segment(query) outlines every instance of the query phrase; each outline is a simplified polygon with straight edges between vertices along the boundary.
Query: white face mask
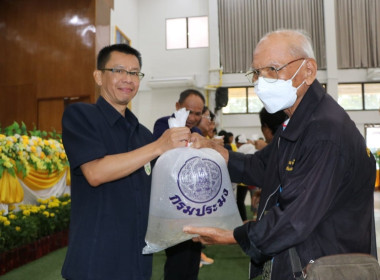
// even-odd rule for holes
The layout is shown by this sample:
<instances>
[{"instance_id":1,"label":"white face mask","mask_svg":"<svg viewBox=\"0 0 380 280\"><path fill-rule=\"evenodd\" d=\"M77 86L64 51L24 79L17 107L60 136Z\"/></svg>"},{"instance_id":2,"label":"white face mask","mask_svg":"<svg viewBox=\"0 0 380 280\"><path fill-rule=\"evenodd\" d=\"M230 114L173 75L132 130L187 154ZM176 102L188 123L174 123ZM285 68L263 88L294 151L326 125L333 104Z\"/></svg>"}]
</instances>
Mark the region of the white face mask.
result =
<instances>
[{"instance_id":1,"label":"white face mask","mask_svg":"<svg viewBox=\"0 0 380 280\"><path fill-rule=\"evenodd\" d=\"M289 108L294 105L297 98L297 90L303 85L305 81L302 82L297 88L293 87L292 82L293 79L297 74L305 62L305 59L291 79L287 80L278 79L276 82L269 82L262 77L259 77L258 81L254 85L256 93L264 105L265 109L272 114L285 109Z\"/></svg>"}]
</instances>

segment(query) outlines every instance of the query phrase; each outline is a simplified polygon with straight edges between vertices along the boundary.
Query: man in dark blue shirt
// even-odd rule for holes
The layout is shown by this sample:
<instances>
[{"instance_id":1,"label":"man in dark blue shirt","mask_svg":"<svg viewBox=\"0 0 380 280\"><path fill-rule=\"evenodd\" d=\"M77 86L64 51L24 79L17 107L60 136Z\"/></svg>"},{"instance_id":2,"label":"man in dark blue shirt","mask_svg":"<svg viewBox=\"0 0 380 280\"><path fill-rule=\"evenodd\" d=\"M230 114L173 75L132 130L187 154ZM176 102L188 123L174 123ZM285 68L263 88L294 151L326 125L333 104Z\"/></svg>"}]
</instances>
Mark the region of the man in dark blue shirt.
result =
<instances>
[{"instance_id":1,"label":"man in dark blue shirt","mask_svg":"<svg viewBox=\"0 0 380 280\"><path fill-rule=\"evenodd\" d=\"M190 240L188 240L165 250L167 258L164 269L164 276L165 280L196 280L198 276L201 253L201 244ZM197 126L202 118L202 114L205 103L205 100L203 96L199 91L193 89L189 89L182 92L178 101L176 104L176 110L184 108L189 111L189 115L186 121L186 126L193 132L199 133L201 136L201 131ZM155 122L153 134L154 138L156 139L162 135L169 128L168 119L175 115L160 118Z\"/></svg>"},{"instance_id":2,"label":"man in dark blue shirt","mask_svg":"<svg viewBox=\"0 0 380 280\"><path fill-rule=\"evenodd\" d=\"M64 146L70 163L72 184L71 189L72 202L69 243L68 249L62 272L63 278L73 280L98 279L113 280L122 279L135 280L150 279L152 271L152 256L142 254L147 226L151 181L151 161L166 151L172 148L185 146L190 136L189 128L177 128L169 130L155 141L149 130L144 127L127 107L129 103L138 91L140 81L144 74L140 72L141 66L141 56L138 51L125 44L118 44L103 48L99 53L94 78L100 89L100 96L96 104L75 103L65 110L62 121Z\"/></svg>"},{"instance_id":3,"label":"man in dark blue shirt","mask_svg":"<svg viewBox=\"0 0 380 280\"><path fill-rule=\"evenodd\" d=\"M197 126L201 120L204 106L205 102L204 96L198 91L193 89L187 89L181 93L178 102L176 102L176 110L184 108L189 111L189 115L186 121L186 125L192 132L196 132L202 135L201 130ZM170 116L166 116L159 119L155 122L153 132L154 139L158 139L163 133L163 132L169 128L168 119L175 116L173 114Z\"/></svg>"}]
</instances>

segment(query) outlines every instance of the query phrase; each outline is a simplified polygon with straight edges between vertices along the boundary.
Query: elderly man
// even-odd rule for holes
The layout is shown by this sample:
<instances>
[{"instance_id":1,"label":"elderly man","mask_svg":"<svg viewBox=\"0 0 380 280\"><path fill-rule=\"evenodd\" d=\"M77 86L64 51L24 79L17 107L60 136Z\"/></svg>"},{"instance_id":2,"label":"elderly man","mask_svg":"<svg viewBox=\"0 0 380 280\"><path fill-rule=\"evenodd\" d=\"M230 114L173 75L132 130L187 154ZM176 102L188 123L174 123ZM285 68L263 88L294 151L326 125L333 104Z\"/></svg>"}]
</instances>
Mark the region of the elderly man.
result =
<instances>
[{"instance_id":1,"label":"elderly man","mask_svg":"<svg viewBox=\"0 0 380 280\"><path fill-rule=\"evenodd\" d=\"M373 195L375 176L375 162L355 124L331 96L327 94L316 78L317 66L309 38L301 32L289 30L271 32L260 40L254 52L252 69L247 75L255 85L255 90L268 112L272 113L282 110L290 117L276 133L273 140L267 147L253 155L247 155L229 152L196 135L192 135L193 147L212 147L219 151L226 159L231 177L234 182L242 182L262 188L262 193L257 222L250 222L231 231L212 228L185 227L184 232L200 234L196 239L208 244L227 244L238 243L251 258L254 265L252 278L261 273L263 264L271 274L268 279L294 280L288 249L295 247L303 267L311 261L326 255L355 252L370 253L371 243L371 227L373 210Z\"/></svg>"}]
</instances>

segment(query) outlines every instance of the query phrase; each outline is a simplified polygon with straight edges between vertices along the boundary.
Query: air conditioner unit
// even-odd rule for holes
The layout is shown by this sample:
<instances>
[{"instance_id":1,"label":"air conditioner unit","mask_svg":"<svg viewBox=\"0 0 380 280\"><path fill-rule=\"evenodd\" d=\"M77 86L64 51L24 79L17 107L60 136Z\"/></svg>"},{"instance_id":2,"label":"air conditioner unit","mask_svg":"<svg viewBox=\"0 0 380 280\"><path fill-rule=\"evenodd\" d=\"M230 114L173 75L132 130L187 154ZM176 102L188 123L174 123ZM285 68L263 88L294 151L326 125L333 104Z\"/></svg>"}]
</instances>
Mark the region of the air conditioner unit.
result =
<instances>
[{"instance_id":1,"label":"air conditioner unit","mask_svg":"<svg viewBox=\"0 0 380 280\"><path fill-rule=\"evenodd\" d=\"M149 81L148 79L147 85L152 88L157 88L178 87L187 87L192 86L195 84L195 80L194 76L183 76L181 77L164 77L158 78L152 77Z\"/></svg>"},{"instance_id":2,"label":"air conditioner unit","mask_svg":"<svg viewBox=\"0 0 380 280\"><path fill-rule=\"evenodd\" d=\"M370 68L368 69L367 70L367 78L368 80L379 81L380 79L380 68Z\"/></svg>"}]
</instances>

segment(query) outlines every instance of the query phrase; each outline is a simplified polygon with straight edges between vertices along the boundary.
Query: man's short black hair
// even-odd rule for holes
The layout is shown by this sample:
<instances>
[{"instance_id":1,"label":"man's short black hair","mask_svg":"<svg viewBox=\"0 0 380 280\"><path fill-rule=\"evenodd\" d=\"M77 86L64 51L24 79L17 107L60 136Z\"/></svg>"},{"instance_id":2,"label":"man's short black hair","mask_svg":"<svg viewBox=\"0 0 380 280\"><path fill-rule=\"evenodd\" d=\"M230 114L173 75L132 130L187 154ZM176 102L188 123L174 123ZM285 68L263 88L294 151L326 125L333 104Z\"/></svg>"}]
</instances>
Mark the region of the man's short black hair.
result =
<instances>
[{"instance_id":1,"label":"man's short black hair","mask_svg":"<svg viewBox=\"0 0 380 280\"><path fill-rule=\"evenodd\" d=\"M285 121L288 117L282 110L273 114L268 113L264 106L259 113L260 122L262 127L267 127L271 130L273 135L274 135L279 126Z\"/></svg>"},{"instance_id":2,"label":"man's short black hair","mask_svg":"<svg viewBox=\"0 0 380 280\"><path fill-rule=\"evenodd\" d=\"M188 89L182 92L181 93L178 102L179 104L183 104L183 103L188 96L191 95L195 95L199 96L202 100L205 105L205 99L202 93L194 89Z\"/></svg>"},{"instance_id":3,"label":"man's short black hair","mask_svg":"<svg viewBox=\"0 0 380 280\"><path fill-rule=\"evenodd\" d=\"M129 54L134 55L138 59L140 68L142 67L142 60L140 52L130 46L126 44L115 44L104 47L98 54L97 61L97 70L104 69L106 64L110 58L111 53L115 51L120 52L125 54Z\"/></svg>"}]
</instances>

